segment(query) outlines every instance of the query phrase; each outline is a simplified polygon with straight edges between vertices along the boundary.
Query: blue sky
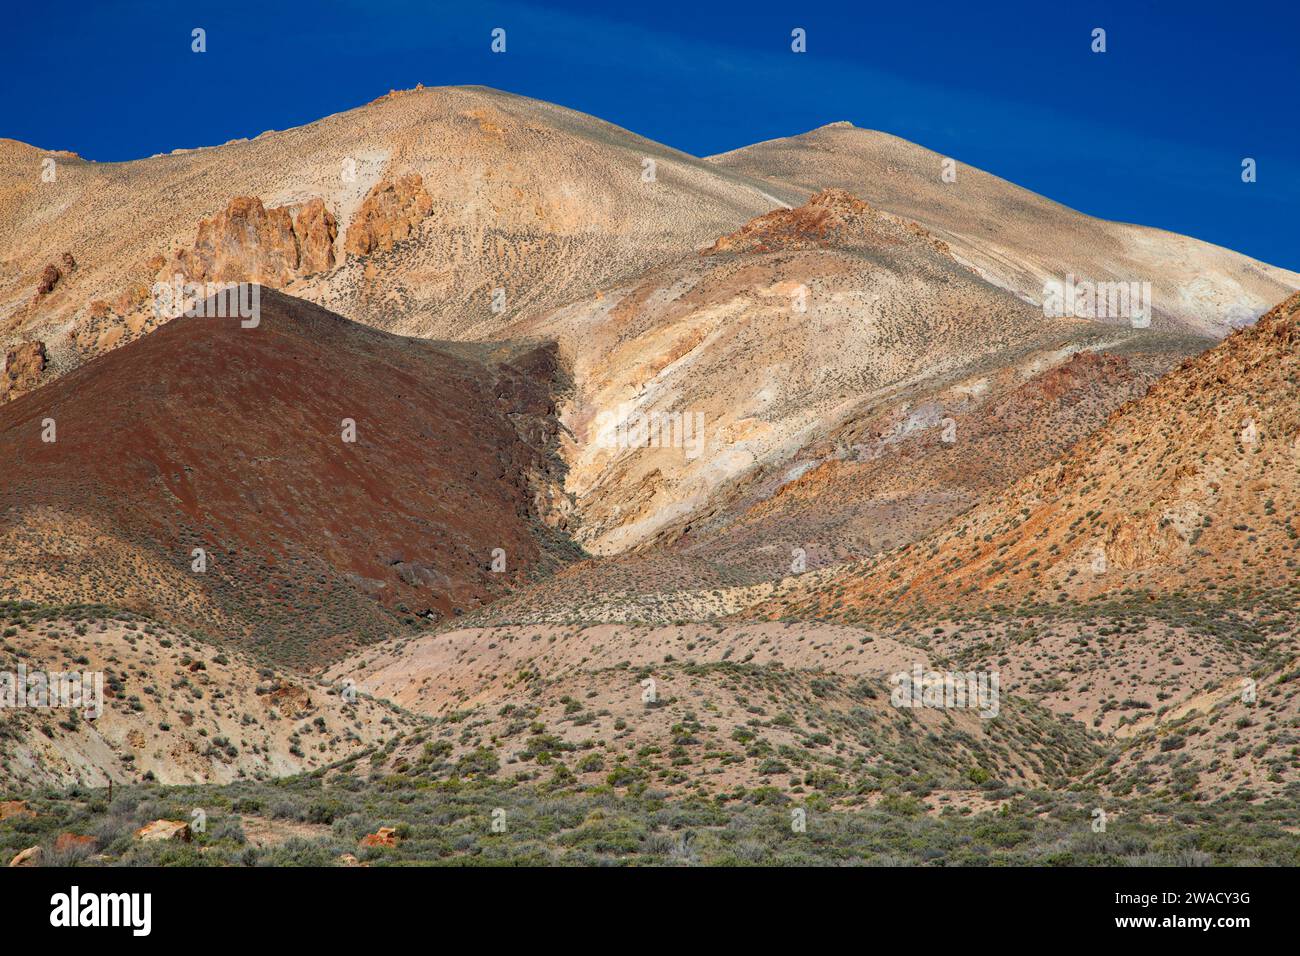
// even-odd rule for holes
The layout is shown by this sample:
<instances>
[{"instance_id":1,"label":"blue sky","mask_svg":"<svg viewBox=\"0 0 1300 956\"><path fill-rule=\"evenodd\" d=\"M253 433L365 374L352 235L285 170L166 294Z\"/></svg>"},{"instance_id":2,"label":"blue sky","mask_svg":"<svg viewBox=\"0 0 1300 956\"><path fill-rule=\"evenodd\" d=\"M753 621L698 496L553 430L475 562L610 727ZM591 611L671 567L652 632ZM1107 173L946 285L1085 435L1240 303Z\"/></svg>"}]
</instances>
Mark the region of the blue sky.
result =
<instances>
[{"instance_id":1,"label":"blue sky","mask_svg":"<svg viewBox=\"0 0 1300 956\"><path fill-rule=\"evenodd\" d=\"M904 137L1092 214L1184 232L1300 271L1300 54L1300 9L1289 3L1121 2L1001 2L993 12L973 2L723 3L628 2L444 3L434 0L317 0L308 4L123 0L96 4L12 5L0 47L0 134L47 148L66 148L97 161L124 160L293 126L359 105L393 88L471 83L492 86L582 110L689 153L703 155L845 119ZM194 26L207 30L208 52L198 56L189 50ZM507 29L507 54L489 52L492 28ZM807 30L808 53L789 51L793 27ZM1107 53L1090 52L1092 28L1107 29ZM1242 158L1257 160L1258 182L1241 182Z\"/></svg>"}]
</instances>

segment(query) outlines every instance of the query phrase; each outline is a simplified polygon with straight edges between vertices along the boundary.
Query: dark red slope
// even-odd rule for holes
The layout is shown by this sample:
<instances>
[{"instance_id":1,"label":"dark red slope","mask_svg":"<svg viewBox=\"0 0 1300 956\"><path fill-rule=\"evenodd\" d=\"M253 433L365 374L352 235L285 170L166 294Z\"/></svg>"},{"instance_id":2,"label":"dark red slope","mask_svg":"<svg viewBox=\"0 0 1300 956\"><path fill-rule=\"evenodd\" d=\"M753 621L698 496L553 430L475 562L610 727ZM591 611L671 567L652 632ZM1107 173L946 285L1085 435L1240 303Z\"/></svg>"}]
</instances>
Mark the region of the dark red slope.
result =
<instances>
[{"instance_id":1,"label":"dark red slope","mask_svg":"<svg viewBox=\"0 0 1300 956\"><path fill-rule=\"evenodd\" d=\"M84 519L148 553L160 569L154 611L209 631L211 625L175 604L173 592L199 581L208 600L239 625L229 638L253 640L292 658L328 653L391 632L399 619L425 613L445 617L490 599L522 575L555 563L546 542L564 547L532 514L533 488L552 471L551 353L540 349L504 364L381 333L280 293L262 289L260 326L245 330L236 319L184 317L0 409L0 558L15 572L0 587L24 598L51 600L74 590L24 594L20 582L42 557L22 550L11 535L37 506ZM60 574L94 578L110 563L80 554ZM123 583L104 579L92 588L96 598L112 603ZM194 576L189 556L196 545L208 549L209 570ZM490 571L494 548L505 550L506 574ZM58 441L43 443L41 422L53 417ZM356 421L356 443L342 441L344 418Z\"/></svg>"}]
</instances>

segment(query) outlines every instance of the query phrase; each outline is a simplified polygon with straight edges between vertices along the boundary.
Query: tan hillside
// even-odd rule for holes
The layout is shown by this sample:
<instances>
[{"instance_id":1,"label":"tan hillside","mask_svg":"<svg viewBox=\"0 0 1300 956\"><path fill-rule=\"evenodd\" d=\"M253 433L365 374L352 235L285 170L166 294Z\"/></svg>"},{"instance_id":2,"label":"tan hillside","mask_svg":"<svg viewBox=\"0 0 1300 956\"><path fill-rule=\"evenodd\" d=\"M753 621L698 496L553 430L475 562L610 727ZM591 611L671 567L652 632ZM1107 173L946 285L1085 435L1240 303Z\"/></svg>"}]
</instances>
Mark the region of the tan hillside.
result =
<instances>
[{"instance_id":1,"label":"tan hillside","mask_svg":"<svg viewBox=\"0 0 1300 956\"><path fill-rule=\"evenodd\" d=\"M555 306L625 280L695 249L792 197L786 190L773 189L577 112L479 86L403 91L300 127L239 141L121 163L97 163L0 139L0 354L20 341L42 341L51 354L51 375L139 334L153 312L147 295L155 282L181 272L188 279L258 280L328 307L358 321L405 334L462 339L490 338L509 317ZM45 158L54 159L54 181L41 179ZM505 296L493 310L496 289Z\"/></svg>"},{"instance_id":2,"label":"tan hillside","mask_svg":"<svg viewBox=\"0 0 1300 956\"><path fill-rule=\"evenodd\" d=\"M91 720L76 708L5 710L0 717L0 789L9 792L74 784L94 786L151 779L170 784L274 778L319 768L381 744L393 735L419 726L419 721L342 686L327 686L305 676L268 668L235 651L215 649L165 625L93 608L47 609L0 605L6 635L0 642L0 670L14 675L20 662L30 671L103 674L103 713Z\"/></svg>"},{"instance_id":3,"label":"tan hillside","mask_svg":"<svg viewBox=\"0 0 1300 956\"><path fill-rule=\"evenodd\" d=\"M1091 773L1086 779L1124 797L1140 788L1160 788L1186 799L1191 795L1204 801L1225 797L1285 796L1300 777L1300 762L1292 742L1293 729L1300 725L1300 660L1294 657L1282 665L1237 676L1207 689L1163 719L1137 723L1118 750L1118 759Z\"/></svg>"},{"instance_id":4,"label":"tan hillside","mask_svg":"<svg viewBox=\"0 0 1300 956\"><path fill-rule=\"evenodd\" d=\"M796 136L761 143L709 158L716 166L808 194L830 187L846 189L875 206L919 222L950 245L955 256L974 267L991 282L1041 306L1045 281L1065 282L1067 274L1094 282L1143 281L1152 283L1153 327L1178 327L1194 333L1221 336L1257 317L1300 285L1300 274L1271 266L1212 244L1156 229L1094 219L964 163L956 156L956 181L944 181L944 156L889 134L837 123Z\"/></svg>"},{"instance_id":5,"label":"tan hillside","mask_svg":"<svg viewBox=\"0 0 1300 956\"><path fill-rule=\"evenodd\" d=\"M510 327L508 334L556 340L572 370L575 394L560 409L566 431L567 490L575 497L576 536L594 554L610 554L679 540L718 560L719 549L765 578L786 574L792 547L817 548L819 561L866 553L911 538L973 503L975 496L1049 460L1176 361L1206 344L1126 327L1047 317L955 260L946 245L913 223L874 209L840 190L827 190L799 208L767 213L696 254L597 297ZM950 451L925 468L908 462L920 447ZM717 536L738 520L757 530L734 532L734 545L717 545ZM843 486L804 512L795 499L814 500L820 484ZM943 438L951 422L961 440Z\"/></svg>"},{"instance_id":6,"label":"tan hillside","mask_svg":"<svg viewBox=\"0 0 1300 956\"><path fill-rule=\"evenodd\" d=\"M505 779L573 779L582 784L649 785L672 793L693 792L709 797L755 787L804 788L834 799L874 802L898 782L921 774L934 783L937 799L980 802L972 770L1017 783L1058 785L1096 761L1097 745L1082 728L1053 718L1045 709L1002 694L994 720L976 710L902 709L891 705L891 675L930 665L924 652L883 636L867 642L855 627L756 624L725 628L709 626L492 627L460 630L372 647L330 667L327 682L354 681L361 690L437 719L432 739L418 747L398 749L389 765L472 769L494 764Z\"/></svg>"},{"instance_id":7,"label":"tan hillside","mask_svg":"<svg viewBox=\"0 0 1300 956\"><path fill-rule=\"evenodd\" d=\"M868 555L916 539L1028 471L1051 461L1104 422L1108 414L1125 401L1140 396L1157 376L1195 348L1199 341L1152 335L1116 343L1101 336L1063 338L1061 349L1037 350L963 379L912 384L875 404L871 411L832 431L826 440L804 448L789 467L773 471L750 483L733 505L696 522L678 540L676 551L768 576L787 574L797 558L809 569Z\"/></svg>"},{"instance_id":8,"label":"tan hillside","mask_svg":"<svg viewBox=\"0 0 1300 956\"><path fill-rule=\"evenodd\" d=\"M571 110L477 86L396 91L371 103L294 129L127 162L101 163L0 139L0 352L19 351L0 398L19 394L155 327L151 290L158 281L259 281L366 323L404 334L450 339L492 339L507 324L621 285L717 240L762 212L794 205L826 186L847 189L877 207L919 222L986 278L1037 305L1045 278L1153 281L1156 325L1215 335L1252 317L1300 283L1300 276L1197 241L1153 230L1093 220L976 170L961 166L955 184L939 181L937 155L895 138L838 125L702 161ZM46 354L39 369L31 359L38 348Z\"/></svg>"}]
</instances>

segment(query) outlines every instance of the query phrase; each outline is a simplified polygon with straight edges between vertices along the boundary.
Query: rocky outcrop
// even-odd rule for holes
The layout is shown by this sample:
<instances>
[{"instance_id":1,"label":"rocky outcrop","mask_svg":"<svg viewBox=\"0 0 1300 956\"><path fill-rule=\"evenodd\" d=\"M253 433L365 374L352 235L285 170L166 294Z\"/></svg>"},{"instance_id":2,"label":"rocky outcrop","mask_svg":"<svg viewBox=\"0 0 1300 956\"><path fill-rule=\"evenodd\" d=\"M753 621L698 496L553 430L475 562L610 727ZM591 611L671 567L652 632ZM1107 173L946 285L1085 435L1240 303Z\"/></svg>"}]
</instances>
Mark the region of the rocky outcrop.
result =
<instances>
[{"instance_id":1,"label":"rocky outcrop","mask_svg":"<svg viewBox=\"0 0 1300 956\"><path fill-rule=\"evenodd\" d=\"M34 300L38 300L52 292L61 280L63 275L60 269L55 264L47 264L41 274L37 286Z\"/></svg>"},{"instance_id":2,"label":"rocky outcrop","mask_svg":"<svg viewBox=\"0 0 1300 956\"><path fill-rule=\"evenodd\" d=\"M363 256L391 249L395 243L415 235L420 225L432 212L433 203L418 173L408 173L394 180L382 180L370 190L348 230L345 241L345 251L354 255Z\"/></svg>"},{"instance_id":3,"label":"rocky outcrop","mask_svg":"<svg viewBox=\"0 0 1300 956\"><path fill-rule=\"evenodd\" d=\"M328 270L334 266L333 243L337 235L337 223L320 198L315 198L303 205L294 217L290 206L266 207L258 197L243 196L232 199L226 209L213 218L201 220L193 248L180 250L174 255L173 268L191 282L255 282L270 286L283 286L303 275Z\"/></svg>"},{"instance_id":4,"label":"rocky outcrop","mask_svg":"<svg viewBox=\"0 0 1300 956\"><path fill-rule=\"evenodd\" d=\"M67 275L76 270L77 266L76 260L71 253L64 251L59 258L63 268L54 263L50 263L45 266L40 275L32 302L36 303L52 292L58 285L64 281Z\"/></svg>"},{"instance_id":5,"label":"rocky outcrop","mask_svg":"<svg viewBox=\"0 0 1300 956\"><path fill-rule=\"evenodd\" d=\"M844 240L844 231L869 228L871 209L867 204L841 189L827 189L814 195L805 205L791 209L777 209L756 218L734 233L720 238L701 254L710 255L725 252L789 250L796 249L828 248Z\"/></svg>"},{"instance_id":6,"label":"rocky outcrop","mask_svg":"<svg viewBox=\"0 0 1300 956\"><path fill-rule=\"evenodd\" d=\"M302 207L294 220L294 234L299 244L299 273L308 274L328 271L334 267L335 261L333 245L337 235L337 223L320 198L314 198Z\"/></svg>"},{"instance_id":7,"label":"rocky outcrop","mask_svg":"<svg viewBox=\"0 0 1300 956\"><path fill-rule=\"evenodd\" d=\"M135 831L135 838L144 842L161 842L165 841L190 842L191 838L191 832L189 826L184 821L156 820Z\"/></svg>"},{"instance_id":8,"label":"rocky outcrop","mask_svg":"<svg viewBox=\"0 0 1300 956\"><path fill-rule=\"evenodd\" d=\"M253 197L235 197L223 212L212 218L201 220L193 247L178 252L174 260L182 276L192 281L239 281L248 280L278 285L287 281L296 265L296 247L292 238L292 222L287 208L266 210L260 199Z\"/></svg>"},{"instance_id":9,"label":"rocky outcrop","mask_svg":"<svg viewBox=\"0 0 1300 956\"><path fill-rule=\"evenodd\" d=\"M11 819L34 819L38 816L25 801L19 800L0 802L0 821Z\"/></svg>"},{"instance_id":10,"label":"rocky outcrop","mask_svg":"<svg viewBox=\"0 0 1300 956\"><path fill-rule=\"evenodd\" d=\"M425 88L422 83L418 83L415 88L407 89L392 89L386 94L370 102L377 103L393 99L413 93L422 92Z\"/></svg>"},{"instance_id":11,"label":"rocky outcrop","mask_svg":"<svg viewBox=\"0 0 1300 956\"><path fill-rule=\"evenodd\" d=\"M3 375L0 379L0 401L7 401L35 388L47 364L47 355L44 343L38 340L17 345L6 354Z\"/></svg>"},{"instance_id":12,"label":"rocky outcrop","mask_svg":"<svg viewBox=\"0 0 1300 956\"><path fill-rule=\"evenodd\" d=\"M277 711L283 716L293 719L309 714L313 709L313 704L310 696L303 688L280 680L275 687L263 693L260 687L258 693L266 707Z\"/></svg>"},{"instance_id":13,"label":"rocky outcrop","mask_svg":"<svg viewBox=\"0 0 1300 956\"><path fill-rule=\"evenodd\" d=\"M137 281L129 284L116 298L113 304L113 308L119 315L128 315L135 311L146 303L150 301L151 297L149 288L142 283Z\"/></svg>"}]
</instances>

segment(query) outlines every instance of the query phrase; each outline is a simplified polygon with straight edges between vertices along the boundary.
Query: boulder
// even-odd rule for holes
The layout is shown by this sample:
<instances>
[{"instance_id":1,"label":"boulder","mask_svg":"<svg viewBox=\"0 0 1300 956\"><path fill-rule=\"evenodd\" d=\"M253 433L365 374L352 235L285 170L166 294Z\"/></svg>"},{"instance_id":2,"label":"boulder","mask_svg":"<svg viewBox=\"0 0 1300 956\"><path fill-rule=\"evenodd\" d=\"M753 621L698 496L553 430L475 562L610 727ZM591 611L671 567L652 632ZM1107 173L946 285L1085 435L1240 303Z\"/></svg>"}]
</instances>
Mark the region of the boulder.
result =
<instances>
[{"instance_id":1,"label":"boulder","mask_svg":"<svg viewBox=\"0 0 1300 956\"><path fill-rule=\"evenodd\" d=\"M189 842L191 838L191 833L188 824L182 821L156 820L135 831L135 837L143 842L155 842L166 841Z\"/></svg>"},{"instance_id":2,"label":"boulder","mask_svg":"<svg viewBox=\"0 0 1300 956\"><path fill-rule=\"evenodd\" d=\"M40 866L43 858L43 852L40 846L33 846L21 851L10 860L9 867L31 867Z\"/></svg>"},{"instance_id":3,"label":"boulder","mask_svg":"<svg viewBox=\"0 0 1300 956\"><path fill-rule=\"evenodd\" d=\"M64 275L55 264L48 264L43 270L38 282L34 301L52 292Z\"/></svg>"},{"instance_id":4,"label":"boulder","mask_svg":"<svg viewBox=\"0 0 1300 956\"><path fill-rule=\"evenodd\" d=\"M365 835L360 842L360 846L365 847L381 846L388 847L396 847L400 841L394 828L388 827L381 827L374 833Z\"/></svg>"}]
</instances>

